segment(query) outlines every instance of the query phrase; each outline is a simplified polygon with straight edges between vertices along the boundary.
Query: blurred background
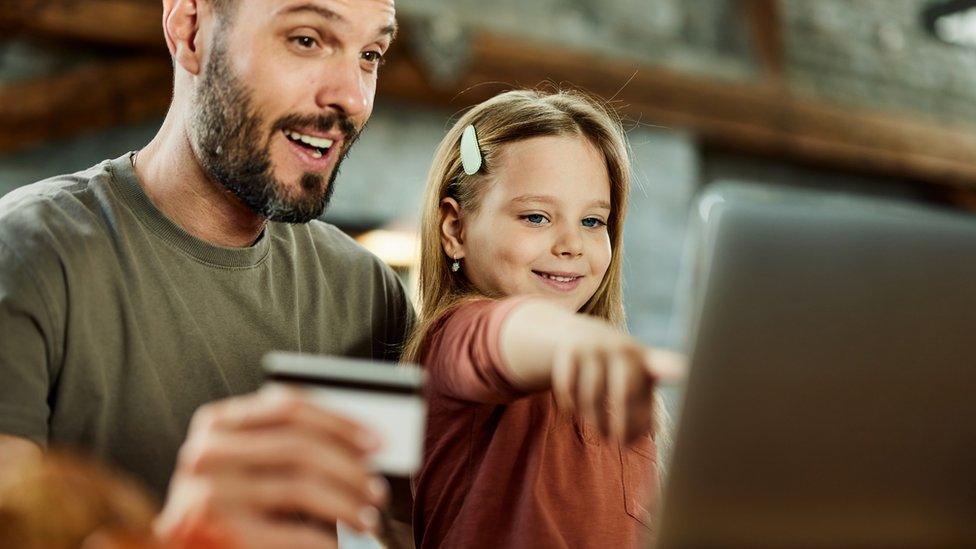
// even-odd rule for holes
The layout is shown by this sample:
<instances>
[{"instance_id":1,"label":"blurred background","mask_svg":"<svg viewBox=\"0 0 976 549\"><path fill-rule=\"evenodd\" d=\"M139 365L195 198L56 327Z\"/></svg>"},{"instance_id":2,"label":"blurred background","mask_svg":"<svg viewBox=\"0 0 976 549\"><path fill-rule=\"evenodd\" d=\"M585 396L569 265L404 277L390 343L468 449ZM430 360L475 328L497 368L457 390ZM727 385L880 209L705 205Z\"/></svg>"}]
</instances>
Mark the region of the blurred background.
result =
<instances>
[{"instance_id":1,"label":"blurred background","mask_svg":"<svg viewBox=\"0 0 976 549\"><path fill-rule=\"evenodd\" d=\"M346 161L327 219L356 237L397 268L410 285L414 238L424 180L435 145L462 109L508 88L544 83L576 86L610 99L626 119L637 177L626 234L626 300L632 333L651 344L681 347L685 336L677 289L690 204L701 188L721 179L777 186L803 186L845 193L881 195L948 208L976 210L976 14L975 1L895 0L397 0L402 33L381 73L376 109L366 133ZM51 175L76 171L143 146L155 132L169 103L172 69L161 35L161 0L2 0L0 7L0 194Z\"/></svg>"}]
</instances>

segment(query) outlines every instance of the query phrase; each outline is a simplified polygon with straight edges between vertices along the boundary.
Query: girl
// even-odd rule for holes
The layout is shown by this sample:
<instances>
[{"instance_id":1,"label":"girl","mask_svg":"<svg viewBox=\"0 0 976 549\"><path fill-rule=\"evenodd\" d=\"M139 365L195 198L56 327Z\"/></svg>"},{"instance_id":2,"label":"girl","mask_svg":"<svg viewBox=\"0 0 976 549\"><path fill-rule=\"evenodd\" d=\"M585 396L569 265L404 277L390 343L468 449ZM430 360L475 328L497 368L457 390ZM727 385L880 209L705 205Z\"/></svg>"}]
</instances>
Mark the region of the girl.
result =
<instances>
[{"instance_id":1,"label":"girl","mask_svg":"<svg viewBox=\"0 0 976 549\"><path fill-rule=\"evenodd\" d=\"M625 334L621 284L621 243L630 174L624 136L618 120L600 104L578 93L507 92L475 107L460 119L440 145L430 173L422 223L421 320L405 351L406 360L423 364L429 372L429 414L424 465L415 479L414 532L418 547L633 547L652 524L657 477L653 432L653 383L664 373L652 367L648 350Z\"/></svg>"}]
</instances>

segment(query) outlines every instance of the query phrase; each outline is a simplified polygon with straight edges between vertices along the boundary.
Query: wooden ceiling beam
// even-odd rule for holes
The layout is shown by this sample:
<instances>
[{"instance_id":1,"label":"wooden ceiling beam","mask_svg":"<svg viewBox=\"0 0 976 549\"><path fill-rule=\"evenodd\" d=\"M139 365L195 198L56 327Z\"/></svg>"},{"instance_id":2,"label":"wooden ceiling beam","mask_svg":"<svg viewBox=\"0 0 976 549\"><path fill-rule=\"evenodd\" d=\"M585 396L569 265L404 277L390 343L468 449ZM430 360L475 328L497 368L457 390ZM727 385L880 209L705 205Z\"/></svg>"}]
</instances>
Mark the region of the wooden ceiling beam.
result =
<instances>
[{"instance_id":1,"label":"wooden ceiling beam","mask_svg":"<svg viewBox=\"0 0 976 549\"><path fill-rule=\"evenodd\" d=\"M398 99L456 111L514 86L536 86L544 81L570 84L610 99L629 120L693 132L704 145L852 172L911 179L976 189L976 127L950 126L911 117L837 106L792 95L779 85L767 82L757 84L720 81L632 63L515 38L485 34L474 37L470 67L458 83L443 89L431 85L421 62L406 49L407 40L399 40L380 79L379 102ZM169 57L162 53L85 66L40 80L0 87L0 152L87 131L163 115L169 102L172 73Z\"/></svg>"},{"instance_id":2,"label":"wooden ceiling beam","mask_svg":"<svg viewBox=\"0 0 976 549\"><path fill-rule=\"evenodd\" d=\"M158 0L21 0L17 8L0 12L0 28L6 27L23 35L55 38L61 40L80 41L111 46L149 50L165 50L165 43L162 31L162 3Z\"/></svg>"},{"instance_id":3,"label":"wooden ceiling beam","mask_svg":"<svg viewBox=\"0 0 976 549\"><path fill-rule=\"evenodd\" d=\"M383 86L407 100L458 108L477 102L513 85L536 86L543 80L571 84L610 99L626 118L648 124L691 131L706 145L736 152L761 155L852 172L919 180L976 189L976 126L950 126L912 117L828 104L821 101L794 96L776 82L746 83L719 81L659 68L611 61L595 54L573 51L506 37L485 35L476 40L470 72L456 86L447 90L434 89L425 82L422 69L414 62L399 63L384 75Z\"/></svg>"},{"instance_id":4,"label":"wooden ceiling beam","mask_svg":"<svg viewBox=\"0 0 976 549\"><path fill-rule=\"evenodd\" d=\"M172 85L172 66L168 58L160 56L144 56L85 65L45 78L0 86L0 151L6 152L114 126L142 121L165 113L171 99Z\"/></svg>"},{"instance_id":5,"label":"wooden ceiling beam","mask_svg":"<svg viewBox=\"0 0 976 549\"><path fill-rule=\"evenodd\" d=\"M785 51L779 0L745 0L741 5L744 11L745 21L750 34L761 73L766 80L777 81L782 81L785 77L786 66Z\"/></svg>"}]
</instances>

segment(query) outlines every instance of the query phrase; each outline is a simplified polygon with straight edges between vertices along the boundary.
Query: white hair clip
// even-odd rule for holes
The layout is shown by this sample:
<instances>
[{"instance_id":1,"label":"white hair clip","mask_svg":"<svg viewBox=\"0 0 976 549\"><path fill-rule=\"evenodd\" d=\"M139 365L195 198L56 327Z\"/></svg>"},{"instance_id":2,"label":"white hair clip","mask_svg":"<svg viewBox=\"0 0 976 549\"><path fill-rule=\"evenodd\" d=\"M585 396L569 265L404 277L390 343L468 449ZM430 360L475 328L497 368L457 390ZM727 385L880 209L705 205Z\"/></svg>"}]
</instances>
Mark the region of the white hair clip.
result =
<instances>
[{"instance_id":1,"label":"white hair clip","mask_svg":"<svg viewBox=\"0 0 976 549\"><path fill-rule=\"evenodd\" d=\"M461 159L464 171L467 175L474 175L481 169L483 160L475 128L473 125L468 125L465 129L462 135L460 145L460 151Z\"/></svg>"}]
</instances>

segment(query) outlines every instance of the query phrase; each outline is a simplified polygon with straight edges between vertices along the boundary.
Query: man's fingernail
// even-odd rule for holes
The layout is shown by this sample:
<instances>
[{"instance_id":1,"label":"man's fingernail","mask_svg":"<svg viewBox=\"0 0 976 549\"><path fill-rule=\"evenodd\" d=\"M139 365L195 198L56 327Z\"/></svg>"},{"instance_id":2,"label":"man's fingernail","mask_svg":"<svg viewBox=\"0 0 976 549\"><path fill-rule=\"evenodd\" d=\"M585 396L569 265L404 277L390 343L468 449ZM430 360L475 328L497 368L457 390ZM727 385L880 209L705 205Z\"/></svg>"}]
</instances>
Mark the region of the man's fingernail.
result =
<instances>
[{"instance_id":1,"label":"man's fingernail","mask_svg":"<svg viewBox=\"0 0 976 549\"><path fill-rule=\"evenodd\" d=\"M373 477L368 484L368 489L370 496L373 501L380 502L385 501L386 498L389 492L389 485L385 479L378 477Z\"/></svg>"},{"instance_id":2,"label":"man's fingernail","mask_svg":"<svg viewBox=\"0 0 976 549\"><path fill-rule=\"evenodd\" d=\"M374 507L363 507L358 514L358 518L363 526L368 529L373 529L377 527L379 522L379 511Z\"/></svg>"}]
</instances>

